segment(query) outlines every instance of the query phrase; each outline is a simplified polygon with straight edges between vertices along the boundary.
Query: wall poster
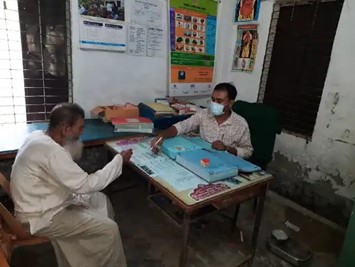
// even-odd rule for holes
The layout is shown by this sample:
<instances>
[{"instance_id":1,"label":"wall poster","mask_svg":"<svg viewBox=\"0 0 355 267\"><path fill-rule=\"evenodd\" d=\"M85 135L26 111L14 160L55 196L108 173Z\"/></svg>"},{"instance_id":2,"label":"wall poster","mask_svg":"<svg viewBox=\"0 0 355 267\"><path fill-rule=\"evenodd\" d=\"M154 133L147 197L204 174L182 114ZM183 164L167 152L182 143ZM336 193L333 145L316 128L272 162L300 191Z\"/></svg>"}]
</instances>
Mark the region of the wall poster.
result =
<instances>
[{"instance_id":1,"label":"wall poster","mask_svg":"<svg viewBox=\"0 0 355 267\"><path fill-rule=\"evenodd\" d=\"M236 5L235 11L234 22L247 22L254 21L258 20L260 7L260 0L237 0Z\"/></svg>"},{"instance_id":2,"label":"wall poster","mask_svg":"<svg viewBox=\"0 0 355 267\"><path fill-rule=\"evenodd\" d=\"M252 72L254 69L255 60L257 51L258 41L258 24L251 24L247 25L245 24L243 25L238 25L237 32L237 36L234 53L233 57L232 70L239 71Z\"/></svg>"},{"instance_id":3,"label":"wall poster","mask_svg":"<svg viewBox=\"0 0 355 267\"><path fill-rule=\"evenodd\" d=\"M114 51L125 51L126 47L126 30L124 22L125 16L124 0L109 1L99 0L79 0L79 23L80 33L79 40L80 48L85 49L105 50Z\"/></svg>"},{"instance_id":4,"label":"wall poster","mask_svg":"<svg viewBox=\"0 0 355 267\"><path fill-rule=\"evenodd\" d=\"M212 87L215 56L216 30L217 22L217 11L218 3L214 0L170 0L170 73L169 96L176 96L201 95L206 95L211 93L213 89Z\"/></svg>"}]
</instances>

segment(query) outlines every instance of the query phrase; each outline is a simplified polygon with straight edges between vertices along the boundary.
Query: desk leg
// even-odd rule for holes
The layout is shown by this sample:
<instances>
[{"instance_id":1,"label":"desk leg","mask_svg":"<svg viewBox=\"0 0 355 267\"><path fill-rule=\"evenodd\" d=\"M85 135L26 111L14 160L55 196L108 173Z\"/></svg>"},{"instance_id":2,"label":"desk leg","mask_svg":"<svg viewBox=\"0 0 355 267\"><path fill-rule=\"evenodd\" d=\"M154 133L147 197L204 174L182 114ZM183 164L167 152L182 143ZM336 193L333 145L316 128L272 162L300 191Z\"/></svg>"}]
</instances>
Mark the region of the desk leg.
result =
<instances>
[{"instance_id":1,"label":"desk leg","mask_svg":"<svg viewBox=\"0 0 355 267\"><path fill-rule=\"evenodd\" d=\"M240 207L239 203L238 205L236 205L234 214L232 219L231 232L234 232L236 228L236 224L238 217Z\"/></svg>"},{"instance_id":2,"label":"desk leg","mask_svg":"<svg viewBox=\"0 0 355 267\"><path fill-rule=\"evenodd\" d=\"M188 248L189 238L190 228L191 218L190 214L184 213L183 226L183 241L182 248L181 252L180 259L179 267L185 267L187 266L188 252Z\"/></svg>"},{"instance_id":3,"label":"desk leg","mask_svg":"<svg viewBox=\"0 0 355 267\"><path fill-rule=\"evenodd\" d=\"M113 152L109 150L111 149L106 149L107 151L107 162L110 162L114 157L113 153L111 153Z\"/></svg>"},{"instance_id":4,"label":"desk leg","mask_svg":"<svg viewBox=\"0 0 355 267\"><path fill-rule=\"evenodd\" d=\"M259 197L258 202L256 213L255 221L254 224L254 228L252 238L252 245L251 258L249 262L249 267L251 267L253 263L254 258L256 249L259 230L261 223L262 216L263 212L267 189L268 188L266 184L262 190L262 192Z\"/></svg>"}]
</instances>

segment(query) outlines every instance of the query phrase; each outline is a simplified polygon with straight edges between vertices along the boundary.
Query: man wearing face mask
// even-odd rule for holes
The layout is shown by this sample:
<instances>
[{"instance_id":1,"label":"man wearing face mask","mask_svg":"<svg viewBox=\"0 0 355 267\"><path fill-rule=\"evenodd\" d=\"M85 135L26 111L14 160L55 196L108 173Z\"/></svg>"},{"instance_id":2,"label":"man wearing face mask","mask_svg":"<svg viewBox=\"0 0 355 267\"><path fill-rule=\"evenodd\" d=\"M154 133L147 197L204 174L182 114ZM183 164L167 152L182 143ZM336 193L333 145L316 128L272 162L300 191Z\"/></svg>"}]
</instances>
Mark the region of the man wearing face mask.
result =
<instances>
[{"instance_id":1,"label":"man wearing face mask","mask_svg":"<svg viewBox=\"0 0 355 267\"><path fill-rule=\"evenodd\" d=\"M237 90L232 84L226 83L219 83L214 89L209 108L198 112L189 118L174 125L162 132L152 141L151 146L154 152L158 151L157 147L162 143L164 139L173 137L177 135L184 134L199 128L199 133L201 138L211 143L213 148L219 150L227 151L242 158L248 158L252 155L253 149L250 138L250 134L248 125L245 119L233 112L231 108L232 107L237 95Z\"/></svg>"},{"instance_id":2,"label":"man wearing face mask","mask_svg":"<svg viewBox=\"0 0 355 267\"><path fill-rule=\"evenodd\" d=\"M34 131L26 140L18 152L12 169L10 186L14 204L16 217L32 234L47 237L51 240L56 256L59 267L71 267L78 266L95 267L99 266L116 267L126 267L125 257L118 225L113 219L113 211L108 199L103 193L99 192L121 175L123 163L128 163L132 153L130 149L115 156L103 169L89 175L74 162L74 158L81 154L81 145L79 139L84 127L84 112L78 104L67 103L58 105L52 110L48 127L46 131Z\"/></svg>"}]
</instances>

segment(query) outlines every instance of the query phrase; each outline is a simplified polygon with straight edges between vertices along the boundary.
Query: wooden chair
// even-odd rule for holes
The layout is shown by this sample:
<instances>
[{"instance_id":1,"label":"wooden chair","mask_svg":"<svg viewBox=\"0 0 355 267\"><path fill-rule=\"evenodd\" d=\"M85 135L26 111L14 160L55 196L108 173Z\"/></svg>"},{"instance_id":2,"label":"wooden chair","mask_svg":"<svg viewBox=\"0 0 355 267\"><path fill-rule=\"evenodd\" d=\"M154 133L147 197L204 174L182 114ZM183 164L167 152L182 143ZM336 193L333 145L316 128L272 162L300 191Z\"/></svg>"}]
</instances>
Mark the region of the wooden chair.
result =
<instances>
[{"instance_id":1,"label":"wooden chair","mask_svg":"<svg viewBox=\"0 0 355 267\"><path fill-rule=\"evenodd\" d=\"M0 264L1 262L1 253L4 255L8 262L10 262L12 251L17 247L21 246L43 244L41 243L49 242L49 239L41 237L33 236L16 220L14 216L4 205L0 203L0 249L1 247L0 256ZM4 175L0 171L0 184L2 188L7 194L11 198L10 184Z\"/></svg>"},{"instance_id":2,"label":"wooden chair","mask_svg":"<svg viewBox=\"0 0 355 267\"><path fill-rule=\"evenodd\" d=\"M12 196L10 188L10 184L7 178L0 172L0 185L7 195L12 199Z\"/></svg>"},{"instance_id":3,"label":"wooden chair","mask_svg":"<svg viewBox=\"0 0 355 267\"><path fill-rule=\"evenodd\" d=\"M10 266L6 256L5 257L5 253L1 247L0 248L0 266L3 267L8 267Z\"/></svg>"}]
</instances>

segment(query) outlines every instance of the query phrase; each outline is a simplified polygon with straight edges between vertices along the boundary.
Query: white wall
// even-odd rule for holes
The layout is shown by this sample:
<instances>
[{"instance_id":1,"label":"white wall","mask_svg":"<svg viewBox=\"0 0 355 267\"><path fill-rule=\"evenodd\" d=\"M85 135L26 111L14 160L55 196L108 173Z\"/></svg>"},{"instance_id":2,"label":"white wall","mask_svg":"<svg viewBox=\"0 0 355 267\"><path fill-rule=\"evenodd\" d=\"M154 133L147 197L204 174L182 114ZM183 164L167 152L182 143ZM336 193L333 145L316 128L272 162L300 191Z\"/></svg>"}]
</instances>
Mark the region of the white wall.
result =
<instances>
[{"instance_id":1,"label":"white wall","mask_svg":"<svg viewBox=\"0 0 355 267\"><path fill-rule=\"evenodd\" d=\"M71 1L72 27L72 56L73 78L73 100L82 106L86 112L86 116L90 116L90 110L97 105L106 105L130 102L135 103L150 101L157 97L166 96L167 74L166 75L167 66L167 57L140 57L130 56L123 53L113 52L97 51L79 50L79 24L78 1ZM167 20L167 13L163 19ZM130 17L127 13L125 17Z\"/></svg>"},{"instance_id":2,"label":"white wall","mask_svg":"<svg viewBox=\"0 0 355 267\"><path fill-rule=\"evenodd\" d=\"M167 91L167 58L136 57L114 52L92 51L79 50L79 19L77 1L71 1L72 19L72 50L73 72L73 95L74 101L80 104L88 115L91 108L98 104L113 104L129 102L136 103L150 101L156 97L165 96ZM259 43L254 72L251 74L231 71L232 60L235 44L237 26L233 24L235 1L230 0L221 2L219 6L218 19L216 59L215 82L233 82L237 87L239 94L238 99L249 101L256 101L262 69L272 10L272 0L262 1L259 22ZM211 97L194 97L189 99L201 105L206 105L206 100Z\"/></svg>"},{"instance_id":3,"label":"white wall","mask_svg":"<svg viewBox=\"0 0 355 267\"><path fill-rule=\"evenodd\" d=\"M220 5L218 25L217 66L215 81L217 82L233 82L238 90L238 99L253 102L257 100L265 53L269 30L273 6L273 1L262 1L261 3L259 19L259 41L256 60L253 73L248 73L231 71L232 65L232 60L234 52L237 32L237 25L233 24L233 20L235 9L235 1L228 0L230 1L222 1Z\"/></svg>"},{"instance_id":4,"label":"white wall","mask_svg":"<svg viewBox=\"0 0 355 267\"><path fill-rule=\"evenodd\" d=\"M355 99L355 92L354 88L355 84L355 55L354 51L355 43L355 0L345 0L338 27L335 39L330 63L317 118L314 133L311 141L307 142L303 139L284 133L276 139L275 150L285 156L291 161L296 162L308 169L308 175L311 182L323 180L330 181L338 194L347 197L355 197Z\"/></svg>"},{"instance_id":5,"label":"white wall","mask_svg":"<svg viewBox=\"0 0 355 267\"><path fill-rule=\"evenodd\" d=\"M255 62L254 71L250 73L231 71L232 67L232 62L237 34L237 26L233 21L236 0L221 1L218 12L217 45L216 50L215 75L214 79L216 84L222 82L233 82L238 91L238 95L237 99L256 103L259 90L259 85L261 76L268 37L273 7L273 0L265 0L261 2L260 13L258 22L259 26L259 41L256 60ZM193 102L202 105L206 105L206 101L210 99L210 97L193 99Z\"/></svg>"}]
</instances>

